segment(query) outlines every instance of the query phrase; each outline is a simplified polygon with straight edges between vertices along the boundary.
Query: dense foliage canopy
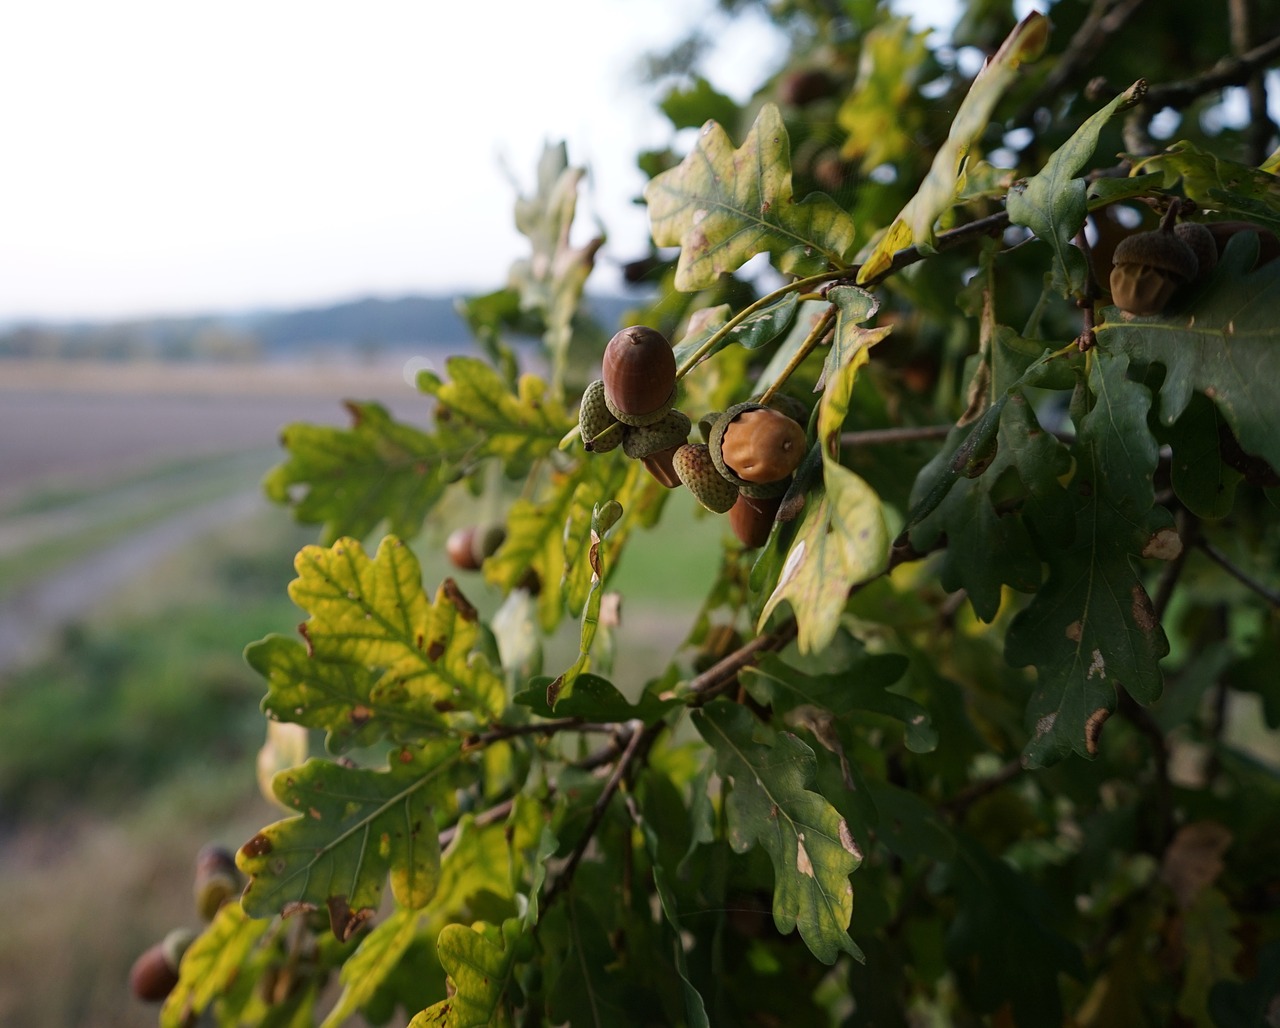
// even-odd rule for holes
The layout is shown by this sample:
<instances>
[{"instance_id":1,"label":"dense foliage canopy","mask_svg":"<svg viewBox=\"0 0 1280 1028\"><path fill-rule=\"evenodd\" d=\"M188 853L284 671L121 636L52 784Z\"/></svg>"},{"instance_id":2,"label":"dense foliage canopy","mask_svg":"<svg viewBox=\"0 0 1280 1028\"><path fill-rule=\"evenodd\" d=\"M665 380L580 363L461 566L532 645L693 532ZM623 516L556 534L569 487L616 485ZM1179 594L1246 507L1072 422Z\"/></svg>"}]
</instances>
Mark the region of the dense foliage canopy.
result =
<instances>
[{"instance_id":1,"label":"dense foliage canopy","mask_svg":"<svg viewBox=\"0 0 1280 1028\"><path fill-rule=\"evenodd\" d=\"M1263 75L1279 56L1280 4L1064 0L1017 20L1010 0L970 0L950 40L927 33L873 0L761 4L791 45L786 63L741 105L697 73L698 39L656 62L672 149L640 155L654 248L627 267L640 298L630 319L671 339L691 447L728 436L716 415L749 400L778 408L803 425L804 451L769 501L762 544L724 528L715 580L692 583L675 560L657 570L677 601L700 592L652 675L611 659L630 607L610 586L632 547L657 560L689 518L644 461L585 439L577 408L615 327L593 324L583 296L604 239L581 240L573 221L583 171L552 145L515 214L531 250L503 288L465 303L478 351L423 376L424 426L398 423L376 404L352 402L350 428L291 425L267 492L323 533L298 555L290 595L307 616L298 635L272 635L246 651L267 686L269 792L287 811L237 852L247 883L188 949L161 1023L338 1024L351 1015L434 1024L1259 1025L1280 1001L1280 807L1276 470L1280 465L1279 155ZM473 602L475 571L424 584L419 551L479 509L498 513L473 555L500 605ZM1175 222L1216 226L1188 274L1115 248L1140 230L1183 248ZM1129 300L1128 274L1157 276L1158 301Z\"/></svg>"}]
</instances>

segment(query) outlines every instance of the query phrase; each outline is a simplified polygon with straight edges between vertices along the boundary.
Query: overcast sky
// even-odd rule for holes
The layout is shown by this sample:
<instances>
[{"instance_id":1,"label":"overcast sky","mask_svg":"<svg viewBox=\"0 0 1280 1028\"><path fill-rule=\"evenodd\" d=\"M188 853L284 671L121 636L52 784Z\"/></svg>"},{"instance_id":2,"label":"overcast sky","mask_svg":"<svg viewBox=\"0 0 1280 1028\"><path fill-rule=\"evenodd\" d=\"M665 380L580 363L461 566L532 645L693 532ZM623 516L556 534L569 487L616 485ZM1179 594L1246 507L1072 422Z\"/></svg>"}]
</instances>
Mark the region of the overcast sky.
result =
<instances>
[{"instance_id":1,"label":"overcast sky","mask_svg":"<svg viewBox=\"0 0 1280 1028\"><path fill-rule=\"evenodd\" d=\"M504 166L527 191L544 142L567 139L571 161L591 169L583 213L598 212L611 234L604 260L622 261L640 254L646 230L643 209L629 203L644 184L632 161L639 148L667 141L667 128L638 84L637 63L645 52L669 46L695 24L714 25L714 0L495 0L483 5L421 0L366 0L358 5L317 0L232 0L200 5L163 0L41 0L5 5L0 15L0 135L6 147L0 179L0 319L140 316L329 302L368 295L500 287L510 262L525 252L511 215L515 192ZM751 22L730 22L710 71L713 83L740 100L782 56L775 39ZM898 0L897 9L921 11L927 25L944 19L954 0Z\"/></svg>"}]
</instances>

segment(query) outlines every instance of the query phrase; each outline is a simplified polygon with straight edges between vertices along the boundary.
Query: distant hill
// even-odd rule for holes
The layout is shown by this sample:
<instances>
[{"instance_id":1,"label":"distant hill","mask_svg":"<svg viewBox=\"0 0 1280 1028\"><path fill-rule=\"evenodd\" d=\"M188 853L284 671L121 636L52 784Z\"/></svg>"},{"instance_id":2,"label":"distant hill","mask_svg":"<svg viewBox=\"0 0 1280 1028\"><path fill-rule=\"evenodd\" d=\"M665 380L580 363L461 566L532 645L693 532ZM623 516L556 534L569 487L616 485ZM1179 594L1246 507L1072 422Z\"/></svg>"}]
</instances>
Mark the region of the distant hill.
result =
<instances>
[{"instance_id":1,"label":"distant hill","mask_svg":"<svg viewBox=\"0 0 1280 1028\"><path fill-rule=\"evenodd\" d=\"M458 295L411 295L395 298L364 298L321 307L109 322L25 323L0 329L0 356L119 359L238 360L348 351L367 356L386 350L429 349L462 349L470 345L471 335L457 309ZM598 319L607 326L614 325L634 300L613 296L593 296L588 303Z\"/></svg>"}]
</instances>

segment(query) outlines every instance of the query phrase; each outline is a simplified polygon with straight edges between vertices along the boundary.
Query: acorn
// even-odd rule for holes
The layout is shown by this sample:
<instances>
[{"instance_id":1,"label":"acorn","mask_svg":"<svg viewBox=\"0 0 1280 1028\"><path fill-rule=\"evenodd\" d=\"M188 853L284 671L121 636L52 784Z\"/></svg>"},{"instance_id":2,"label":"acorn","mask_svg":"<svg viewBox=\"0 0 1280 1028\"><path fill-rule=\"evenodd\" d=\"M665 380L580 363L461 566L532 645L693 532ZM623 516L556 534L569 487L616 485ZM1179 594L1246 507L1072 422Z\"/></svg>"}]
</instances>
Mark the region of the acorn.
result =
<instances>
[{"instance_id":1,"label":"acorn","mask_svg":"<svg viewBox=\"0 0 1280 1028\"><path fill-rule=\"evenodd\" d=\"M1159 314L1179 288L1196 277L1198 270L1197 259L1192 249L1173 232L1171 226L1140 233L1127 237L1118 244L1113 254L1113 266L1110 276L1110 287L1114 303L1127 313L1142 316Z\"/></svg>"},{"instance_id":2,"label":"acorn","mask_svg":"<svg viewBox=\"0 0 1280 1028\"><path fill-rule=\"evenodd\" d=\"M1226 220L1204 223L1204 226L1214 238L1219 258L1231 237L1241 232L1253 232L1258 235L1259 247L1258 257L1255 263L1255 267L1261 266L1280 256L1280 239L1269 229L1246 220Z\"/></svg>"},{"instance_id":3,"label":"acorn","mask_svg":"<svg viewBox=\"0 0 1280 1028\"><path fill-rule=\"evenodd\" d=\"M724 513L732 508L738 496L738 488L719 473L712 459L708 446L703 443L685 443L678 448L673 456L673 466L679 478L702 506L715 513Z\"/></svg>"},{"instance_id":4,"label":"acorn","mask_svg":"<svg viewBox=\"0 0 1280 1028\"><path fill-rule=\"evenodd\" d=\"M504 526L497 524L481 526L467 526L459 529L450 534L445 544L446 555L454 566L462 570L479 570L486 558L496 552L505 540L506 535Z\"/></svg>"},{"instance_id":5,"label":"acorn","mask_svg":"<svg viewBox=\"0 0 1280 1028\"><path fill-rule=\"evenodd\" d=\"M662 334L646 326L633 326L617 332L606 347L602 365L605 405L614 417L625 424L633 426L645 426L661 420L674 402L676 386L676 362L670 344Z\"/></svg>"},{"instance_id":6,"label":"acorn","mask_svg":"<svg viewBox=\"0 0 1280 1028\"><path fill-rule=\"evenodd\" d=\"M650 474L666 488L674 488L680 484L680 480L674 469L673 460L676 450L687 441L691 428L690 419L680 411L672 409L659 421L647 426L624 426L622 433L622 446L627 456L641 460Z\"/></svg>"},{"instance_id":7,"label":"acorn","mask_svg":"<svg viewBox=\"0 0 1280 1028\"><path fill-rule=\"evenodd\" d=\"M133 963L129 977L131 991L137 999L148 1002L161 1002L169 995L179 980L179 966L183 955L196 936L184 927L169 932L164 939L145 950Z\"/></svg>"},{"instance_id":8,"label":"acorn","mask_svg":"<svg viewBox=\"0 0 1280 1028\"><path fill-rule=\"evenodd\" d=\"M201 849L196 860L194 893L197 911L205 922L211 921L224 904L238 895L242 888L242 879L235 863L234 854L223 846L210 845Z\"/></svg>"},{"instance_id":9,"label":"acorn","mask_svg":"<svg viewBox=\"0 0 1280 1028\"><path fill-rule=\"evenodd\" d=\"M1195 277L1200 280L1206 279L1216 268L1218 256L1217 245L1212 234L1203 224L1196 222L1181 222L1174 227L1174 234L1190 248L1197 258L1197 273Z\"/></svg>"},{"instance_id":10,"label":"acorn","mask_svg":"<svg viewBox=\"0 0 1280 1028\"><path fill-rule=\"evenodd\" d=\"M603 380L595 380L588 385L581 399L579 413L579 427L584 446L588 451L600 453L609 451L617 447L622 441L622 432L614 427L620 424L606 406Z\"/></svg>"},{"instance_id":11,"label":"acorn","mask_svg":"<svg viewBox=\"0 0 1280 1028\"><path fill-rule=\"evenodd\" d=\"M712 429L708 445L716 467L725 478L738 485L746 487L784 483L803 459L807 450L805 429L796 421L776 409L750 401L732 406L718 418Z\"/></svg>"},{"instance_id":12,"label":"acorn","mask_svg":"<svg viewBox=\"0 0 1280 1028\"><path fill-rule=\"evenodd\" d=\"M751 549L763 546L768 539L783 497L781 493L770 497L756 497L741 493L729 512L729 521L732 530L744 547Z\"/></svg>"}]
</instances>

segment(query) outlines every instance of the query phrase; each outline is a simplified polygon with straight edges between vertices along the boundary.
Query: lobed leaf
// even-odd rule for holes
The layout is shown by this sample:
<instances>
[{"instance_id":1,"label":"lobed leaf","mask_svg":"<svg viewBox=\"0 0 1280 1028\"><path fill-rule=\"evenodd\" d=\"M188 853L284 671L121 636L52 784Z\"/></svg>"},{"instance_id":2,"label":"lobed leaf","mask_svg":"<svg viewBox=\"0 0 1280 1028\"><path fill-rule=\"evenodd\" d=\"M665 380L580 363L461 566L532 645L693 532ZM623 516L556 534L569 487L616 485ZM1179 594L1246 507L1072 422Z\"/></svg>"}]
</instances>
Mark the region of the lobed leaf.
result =
<instances>
[{"instance_id":1,"label":"lobed leaf","mask_svg":"<svg viewBox=\"0 0 1280 1028\"><path fill-rule=\"evenodd\" d=\"M1077 468L1069 486L1076 514L1073 539L1037 536L1037 546L1049 567L1047 580L1030 604L1014 618L1006 638L1006 658L1013 666L1035 665L1039 680L1028 707L1028 721L1035 733L1023 754L1030 767L1053 763L1072 751L1091 756L1097 752L1097 736L1116 703L1116 687L1122 685L1140 704L1155 701L1162 687L1158 661L1168 652L1168 644L1134 561L1168 539L1168 513L1155 508L1152 481L1158 450L1146 423L1151 396L1144 386L1127 378L1128 358L1097 353L1088 376L1093 405L1078 421L1078 438L1071 451Z\"/></svg>"},{"instance_id":2,"label":"lobed leaf","mask_svg":"<svg viewBox=\"0 0 1280 1028\"><path fill-rule=\"evenodd\" d=\"M1275 316L1275 298L1280 288L1280 260L1250 271L1257 255L1257 236L1247 232L1231 239L1209 285L1181 309L1146 318L1127 317L1115 308L1105 308L1106 322L1097 328L1098 346L1105 351L1128 355L1134 362L1162 364L1167 371L1159 390L1161 420L1171 426L1189 406L1194 391L1210 397L1245 450L1280 468L1280 404L1276 404L1276 384L1280 377L1280 325Z\"/></svg>"},{"instance_id":3,"label":"lobed leaf","mask_svg":"<svg viewBox=\"0 0 1280 1028\"><path fill-rule=\"evenodd\" d=\"M371 560L356 540L343 539L330 548L307 546L294 559L300 576L289 585L289 596L311 616L301 627L312 661L361 667L379 676L368 692L380 709L393 711L406 704L410 723L423 723L429 711L470 711L484 721L497 719L505 704L505 689L501 679L475 650L479 640L477 613L449 578L442 583L432 604L423 591L419 564L408 547L395 537L386 537Z\"/></svg>"},{"instance_id":4,"label":"lobed leaf","mask_svg":"<svg viewBox=\"0 0 1280 1028\"><path fill-rule=\"evenodd\" d=\"M778 931L786 934L797 928L809 949L822 962L832 964L841 951L860 958L860 951L848 934L853 895L848 876L860 865L860 856L845 821L824 797L805 788L813 780L816 766L812 750L791 733L773 733L756 722L745 708L718 700L692 715L695 727L716 752L718 773L734 782L727 806L730 844L739 854L759 843L771 857L775 875L773 914Z\"/></svg>"},{"instance_id":5,"label":"lobed leaf","mask_svg":"<svg viewBox=\"0 0 1280 1028\"><path fill-rule=\"evenodd\" d=\"M277 775L273 785L279 801L301 814L267 826L239 849L236 864L251 878L241 900L250 916L261 917L296 909L328 908L335 935L344 940L376 911L389 873L394 896L403 907L421 908L434 896L440 871L440 847L432 806L452 799L461 744L450 740L414 750L405 747L395 753L390 768L380 771L350 767L314 759Z\"/></svg>"},{"instance_id":6,"label":"lobed leaf","mask_svg":"<svg viewBox=\"0 0 1280 1028\"><path fill-rule=\"evenodd\" d=\"M559 402L548 395L544 381L533 375L522 375L513 393L498 373L487 363L473 357L453 356L446 363L449 378L445 382L427 370L419 373L418 387L435 397L439 405L436 413L437 431L442 449L454 455L460 467L469 467L486 458L498 458L509 477L524 477L534 462L552 452L574 421Z\"/></svg>"},{"instance_id":7,"label":"lobed leaf","mask_svg":"<svg viewBox=\"0 0 1280 1028\"><path fill-rule=\"evenodd\" d=\"M452 467L453 455L445 451L440 440L420 430L397 421L379 404L346 402L353 421L349 429L302 423L288 424L281 432L281 443L290 456L266 475L262 486L271 501L292 506L298 522L323 524L322 538L327 544L345 534L365 538L385 519L393 535L412 536L418 533L426 516L455 476Z\"/></svg>"},{"instance_id":8,"label":"lobed leaf","mask_svg":"<svg viewBox=\"0 0 1280 1028\"><path fill-rule=\"evenodd\" d=\"M1099 133L1114 114L1138 102L1146 91L1146 81L1139 80L1084 122L1050 158L1040 172L1008 193L1006 206L1012 224L1025 226L1049 245L1054 255L1052 287L1065 296L1082 295L1090 273L1084 254L1072 241L1083 226L1087 215L1085 178L1078 177L1097 147Z\"/></svg>"},{"instance_id":9,"label":"lobed leaf","mask_svg":"<svg viewBox=\"0 0 1280 1028\"><path fill-rule=\"evenodd\" d=\"M232 902L223 905L211 923L184 953L179 969L179 980L167 998L160 1013L159 1022L163 1028L179 1028L190 1023L191 1018L210 1009L250 964L252 954L271 927L271 921L248 917L240 903Z\"/></svg>"},{"instance_id":10,"label":"lobed leaf","mask_svg":"<svg viewBox=\"0 0 1280 1028\"><path fill-rule=\"evenodd\" d=\"M450 997L422 1011L411 1020L408 1028L485 1028L492 1025L511 1024L510 1010L504 1000L515 964L515 953L511 938L503 949L480 931L458 924L450 924L443 929L437 941L437 953L455 989Z\"/></svg>"},{"instance_id":11,"label":"lobed leaf","mask_svg":"<svg viewBox=\"0 0 1280 1028\"><path fill-rule=\"evenodd\" d=\"M786 274L805 275L842 267L856 235L851 217L826 195L815 194L798 203L793 196L789 139L776 105L764 105L742 146L735 150L723 127L711 120L704 125L695 149L677 166L650 180L643 193L649 208L652 238L657 246L680 246L674 286L689 293L712 285L721 274L733 272L757 253L769 252L778 270Z\"/></svg>"},{"instance_id":12,"label":"lobed leaf","mask_svg":"<svg viewBox=\"0 0 1280 1028\"><path fill-rule=\"evenodd\" d=\"M1162 152L1135 163L1130 174L1160 174L1166 191L1181 183L1183 193L1200 207L1261 223L1274 230L1280 230L1280 178L1271 169L1255 168L1203 150L1188 141L1178 141Z\"/></svg>"},{"instance_id":13,"label":"lobed leaf","mask_svg":"<svg viewBox=\"0 0 1280 1028\"><path fill-rule=\"evenodd\" d=\"M890 270L894 253L910 244L927 253L933 251L934 225L940 215L951 206L963 183L962 173L970 150L975 142L988 128L994 108L1014 80L1021 65L1037 59L1046 45L1049 29L1048 19L1034 11L1017 25L975 78L957 112L946 139L935 155L929 171L921 185L887 229L862 265L857 277L858 284L870 282Z\"/></svg>"}]
</instances>

